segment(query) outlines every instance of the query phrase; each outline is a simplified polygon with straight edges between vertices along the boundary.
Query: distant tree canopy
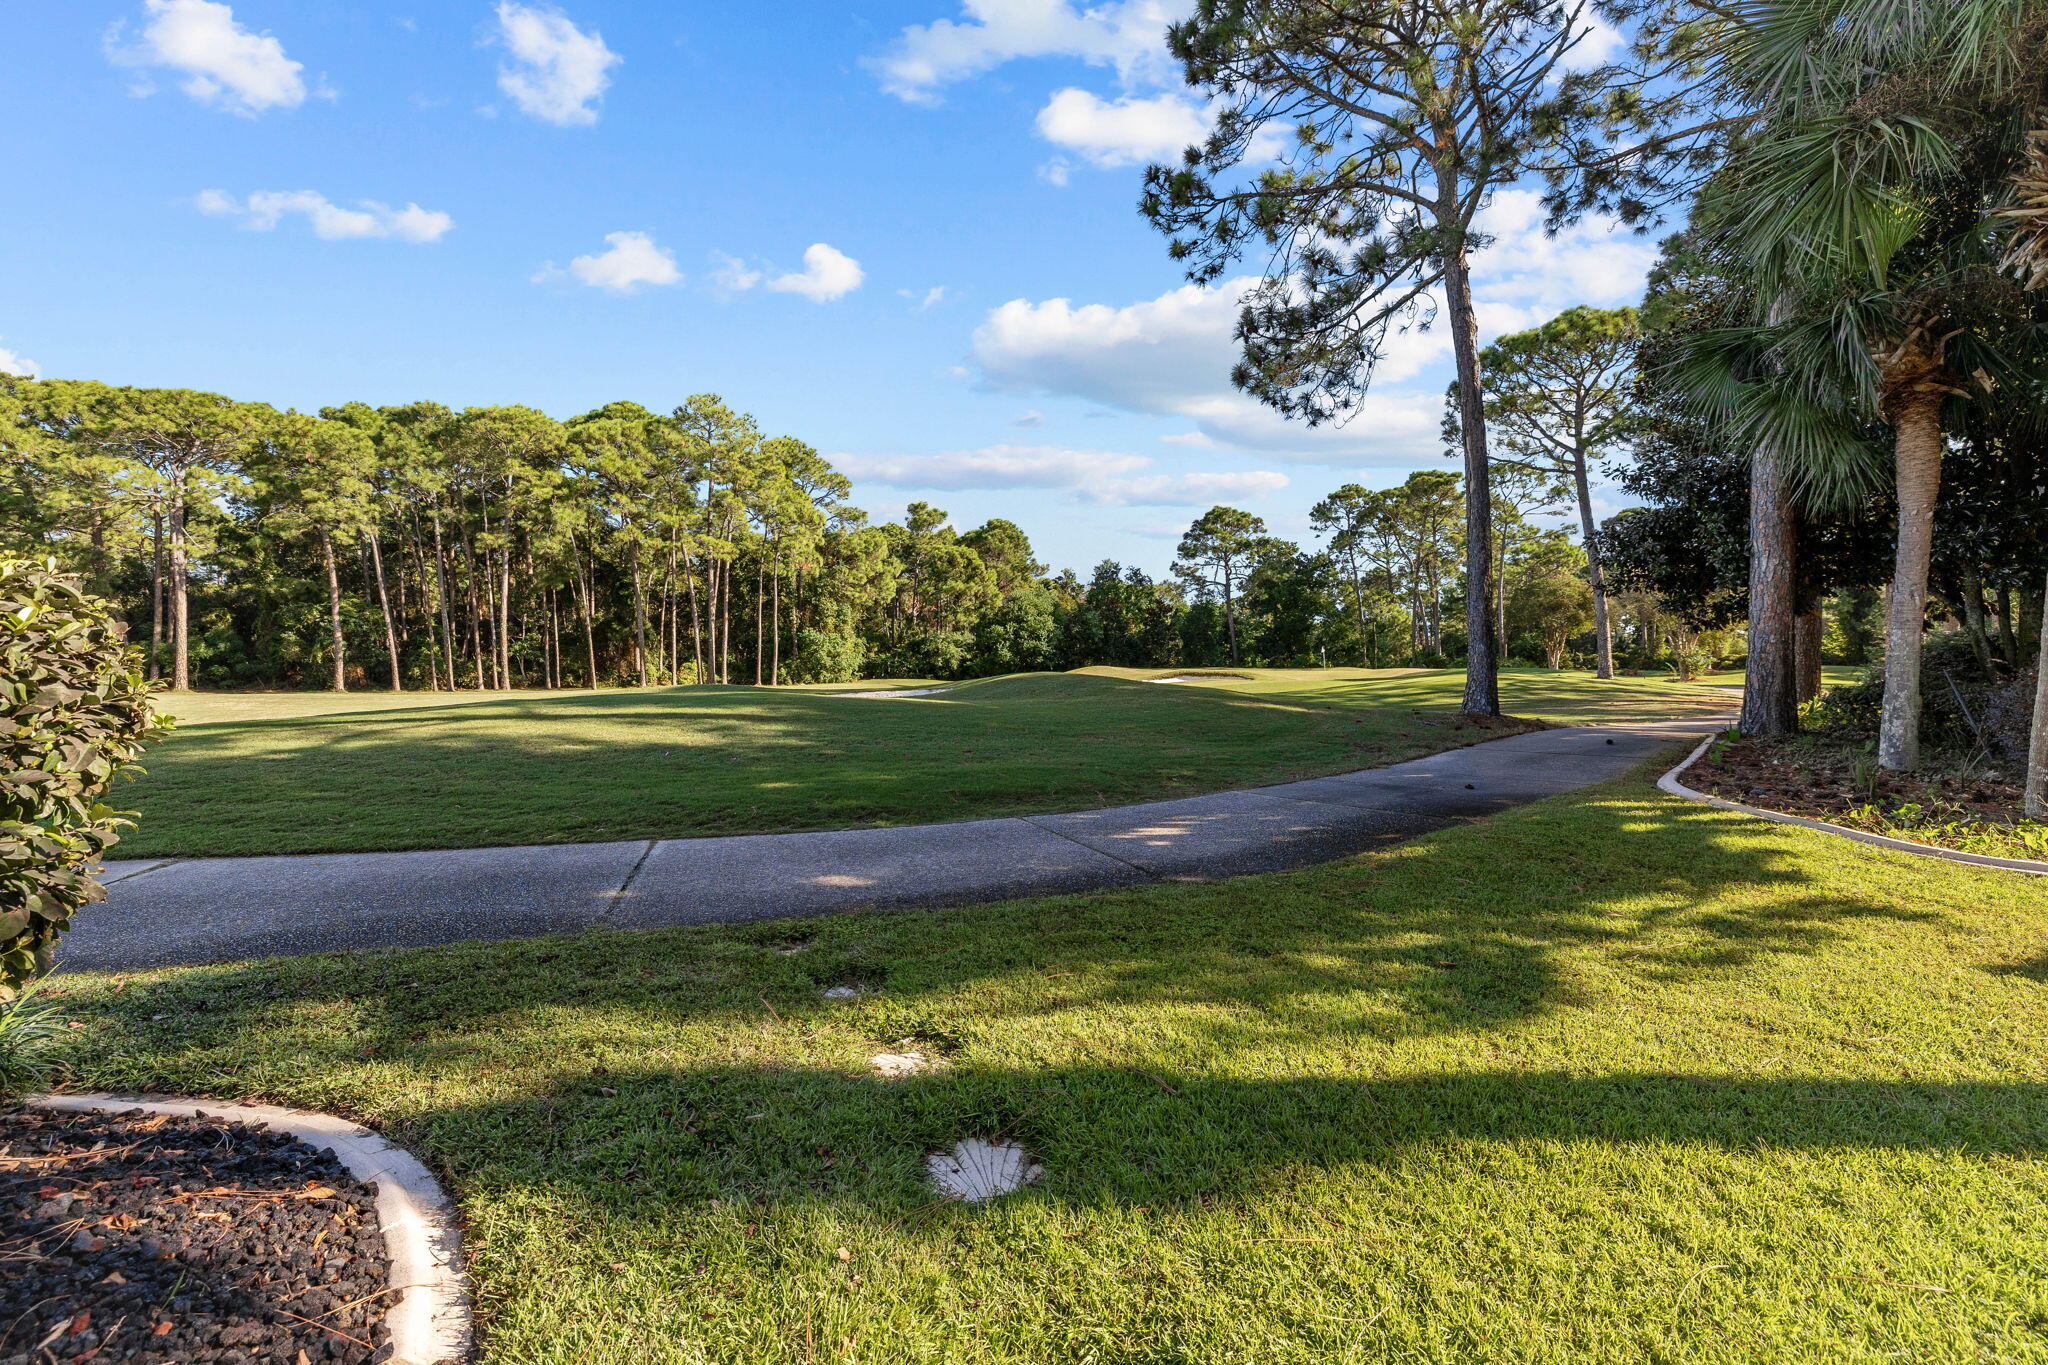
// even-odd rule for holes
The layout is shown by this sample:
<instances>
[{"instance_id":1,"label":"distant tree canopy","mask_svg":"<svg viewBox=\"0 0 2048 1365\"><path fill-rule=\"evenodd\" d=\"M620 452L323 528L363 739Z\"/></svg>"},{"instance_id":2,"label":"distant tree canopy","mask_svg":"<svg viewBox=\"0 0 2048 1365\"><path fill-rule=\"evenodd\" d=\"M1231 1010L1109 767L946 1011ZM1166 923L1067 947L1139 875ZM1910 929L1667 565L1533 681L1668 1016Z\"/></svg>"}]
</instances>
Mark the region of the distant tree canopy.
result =
<instances>
[{"instance_id":1,"label":"distant tree canopy","mask_svg":"<svg viewBox=\"0 0 2048 1365\"><path fill-rule=\"evenodd\" d=\"M1211 508L1190 526L1174 576L1157 582L1138 568L1106 560L1087 577L1048 573L1021 527L1002 518L960 531L941 508L916 502L899 523L875 524L848 503L850 482L801 439L774 437L714 395L693 396L666 413L619 401L561 422L532 408L344 404L309 415L197 393L0 376L0 551L57 560L115 606L144 652L148 674L179 685L439 689L841 681L864 676L965 676L1106 664L1140 667L1434 661L1458 648L1462 484L1452 473L1428 471L1391 490L1340 489L1318 513L1319 547L1281 541L1243 509ZM1511 580L1522 553L1503 544L1502 570Z\"/></svg>"}]
</instances>

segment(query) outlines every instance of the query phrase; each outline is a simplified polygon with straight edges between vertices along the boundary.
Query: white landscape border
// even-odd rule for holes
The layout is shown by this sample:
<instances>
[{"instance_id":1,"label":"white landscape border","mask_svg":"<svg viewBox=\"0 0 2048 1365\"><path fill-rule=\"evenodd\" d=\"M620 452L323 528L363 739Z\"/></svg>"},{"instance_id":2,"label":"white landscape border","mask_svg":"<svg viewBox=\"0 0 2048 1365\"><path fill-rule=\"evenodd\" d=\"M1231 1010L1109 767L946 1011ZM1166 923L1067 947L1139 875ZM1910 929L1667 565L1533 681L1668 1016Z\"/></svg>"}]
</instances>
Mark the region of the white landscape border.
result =
<instances>
[{"instance_id":1,"label":"white landscape border","mask_svg":"<svg viewBox=\"0 0 2048 1365\"><path fill-rule=\"evenodd\" d=\"M2048 876L2048 863L1975 854L1897 839L1826 822L1731 802L1693 789L1682 782L1679 777L1723 737L1715 734L1702 741L1691 753L1661 777L1657 784L1662 791L1688 800L1769 821L1837 835L1866 844L1911 855L2038 876Z\"/></svg>"},{"instance_id":2,"label":"white landscape border","mask_svg":"<svg viewBox=\"0 0 2048 1365\"><path fill-rule=\"evenodd\" d=\"M386 1245L393 1296L385 1317L391 1340L387 1365L454 1365L468 1359L474 1337L471 1305L460 1257L460 1233L452 1201L415 1157L361 1126L326 1114L264 1105L176 1100L91 1093L35 1096L25 1101L30 1108L73 1113L140 1111L184 1117L204 1116L261 1125L333 1154L359 1180L376 1185L376 1209Z\"/></svg>"}]
</instances>

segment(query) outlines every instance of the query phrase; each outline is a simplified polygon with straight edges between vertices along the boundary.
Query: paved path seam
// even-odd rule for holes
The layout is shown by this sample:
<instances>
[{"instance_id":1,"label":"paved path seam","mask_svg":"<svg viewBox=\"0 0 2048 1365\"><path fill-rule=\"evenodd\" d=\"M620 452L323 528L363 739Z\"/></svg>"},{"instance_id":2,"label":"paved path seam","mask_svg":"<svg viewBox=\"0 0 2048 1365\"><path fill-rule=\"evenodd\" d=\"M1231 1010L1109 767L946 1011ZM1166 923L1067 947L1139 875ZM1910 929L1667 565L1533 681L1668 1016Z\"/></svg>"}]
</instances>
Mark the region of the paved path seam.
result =
<instances>
[{"instance_id":1,"label":"paved path seam","mask_svg":"<svg viewBox=\"0 0 2048 1365\"><path fill-rule=\"evenodd\" d=\"M870 909L942 906L1285 870L1369 851L1619 776L1675 743L1725 728L1726 718L1545 729L1377 768L1240 790L1088 811L851 830L413 852L175 859L108 865L108 900L81 915L61 948L61 961L72 969L119 970L319 952L408 947L581 932L748 922Z\"/></svg>"},{"instance_id":2,"label":"paved path seam","mask_svg":"<svg viewBox=\"0 0 2048 1365\"><path fill-rule=\"evenodd\" d=\"M1710 735L1658 781L1661 790L1694 802L1776 823L1827 833L1890 851L1921 857L2036 876L2048 876L2048 863L1978 854L1893 838L1833 823L1752 806L1704 793L1684 784L1681 776L1704 755L1718 737Z\"/></svg>"}]
</instances>

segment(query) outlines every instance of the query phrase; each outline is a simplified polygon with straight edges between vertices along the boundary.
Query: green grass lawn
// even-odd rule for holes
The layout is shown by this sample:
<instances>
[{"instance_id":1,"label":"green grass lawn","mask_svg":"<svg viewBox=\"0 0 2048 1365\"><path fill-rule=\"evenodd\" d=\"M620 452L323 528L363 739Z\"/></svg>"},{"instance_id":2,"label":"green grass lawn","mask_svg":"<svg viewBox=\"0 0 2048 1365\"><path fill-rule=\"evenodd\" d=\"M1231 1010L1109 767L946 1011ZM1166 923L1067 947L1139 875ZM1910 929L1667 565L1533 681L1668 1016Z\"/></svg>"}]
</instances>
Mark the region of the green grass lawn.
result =
<instances>
[{"instance_id":1,"label":"green grass lawn","mask_svg":"<svg viewBox=\"0 0 2048 1365\"><path fill-rule=\"evenodd\" d=\"M1898 855L1680 802L1636 779L1560 798L1360 859L1307 872L969 909L331 957L58 981L80 1020L78 1085L260 1098L355 1114L404 1140L446 1177L465 1213L489 1359L498 1362L1033 1365L1650 1363L2048 1361L2048 884ZM921 1160L967 1135L1021 1141L1046 1164L1043 1183L988 1208L933 1203ZM950 1056L950 1069L898 1082L876 1079L868 1058L908 1037ZM819 988L855 980L881 992L852 1004L822 1001Z\"/></svg>"},{"instance_id":2,"label":"green grass lawn","mask_svg":"<svg viewBox=\"0 0 2048 1365\"><path fill-rule=\"evenodd\" d=\"M150 775L115 796L145 816L116 852L137 858L478 846L762 832L927 822L1081 808L1210 791L1375 766L1493 736L1456 721L1463 674L1454 671L1250 670L1253 681L1156 686L1153 672L1102 670L981 680L929 698L873 699L832 695L846 689L697 688L504 694L214 694L170 698L181 726L147 761ZM1521 671L1502 678L1508 710L1544 722L1639 720L1729 708L1727 693L1654 678L1598 683L1585 675ZM915 679L859 687L920 685Z\"/></svg>"}]
</instances>

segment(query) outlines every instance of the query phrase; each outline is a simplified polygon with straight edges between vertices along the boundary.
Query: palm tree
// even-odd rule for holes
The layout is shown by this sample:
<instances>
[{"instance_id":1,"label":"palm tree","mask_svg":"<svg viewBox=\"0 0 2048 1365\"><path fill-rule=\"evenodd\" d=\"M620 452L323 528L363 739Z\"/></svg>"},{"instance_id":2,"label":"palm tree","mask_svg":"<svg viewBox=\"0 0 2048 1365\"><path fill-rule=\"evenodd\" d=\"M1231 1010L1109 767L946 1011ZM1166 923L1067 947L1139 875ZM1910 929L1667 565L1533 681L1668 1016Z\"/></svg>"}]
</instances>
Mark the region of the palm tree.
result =
<instances>
[{"instance_id":1,"label":"palm tree","mask_svg":"<svg viewBox=\"0 0 2048 1365\"><path fill-rule=\"evenodd\" d=\"M1940 486L1945 409L1982 391L1998 367L2012 286L2001 273L1985 209L2026 148L2047 58L2041 38L2048 16L2045 0L1969 0L1939 8L1916 0L1745 0L1722 8L1721 57L1729 86L1756 111L1729 161L1703 191L1697 225L1749 277L1752 315L1701 338L1688 360L1703 395L1752 440L1767 473L1825 498L1867 471L1863 440L1872 421L1888 428L1900 518L1890 604L1880 764L1902 770L1918 763L1919 675L1935 508Z\"/></svg>"}]
</instances>

